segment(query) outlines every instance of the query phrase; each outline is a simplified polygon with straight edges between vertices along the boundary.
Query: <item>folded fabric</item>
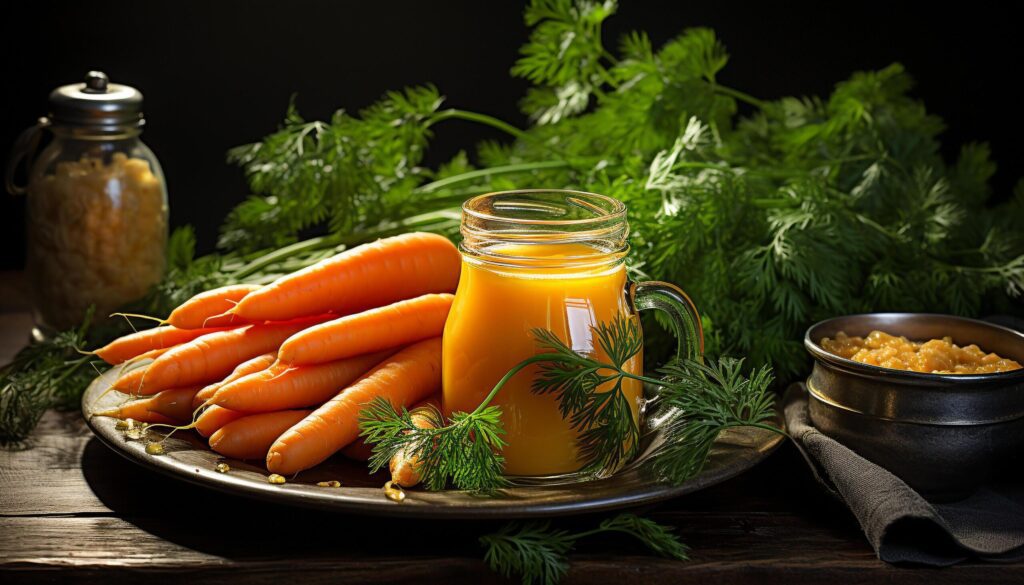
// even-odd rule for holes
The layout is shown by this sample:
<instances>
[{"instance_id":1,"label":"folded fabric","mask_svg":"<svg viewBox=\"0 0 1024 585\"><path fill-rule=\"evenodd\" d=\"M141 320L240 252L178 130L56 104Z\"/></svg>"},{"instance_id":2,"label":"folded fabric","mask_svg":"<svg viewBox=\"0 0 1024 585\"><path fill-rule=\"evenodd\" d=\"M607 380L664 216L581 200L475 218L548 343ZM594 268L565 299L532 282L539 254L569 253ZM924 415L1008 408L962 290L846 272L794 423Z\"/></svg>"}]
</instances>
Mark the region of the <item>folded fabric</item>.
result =
<instances>
[{"instance_id":1,"label":"folded fabric","mask_svg":"<svg viewBox=\"0 0 1024 585\"><path fill-rule=\"evenodd\" d=\"M968 498L957 502L938 504L931 503L897 477L814 428L809 419L806 387L801 382L788 387L783 400L787 428L821 484L849 507L880 559L892 563L913 563L937 566L948 566L967 559L1010 561L1024 558L1024 484L1008 482L984 486Z\"/></svg>"}]
</instances>

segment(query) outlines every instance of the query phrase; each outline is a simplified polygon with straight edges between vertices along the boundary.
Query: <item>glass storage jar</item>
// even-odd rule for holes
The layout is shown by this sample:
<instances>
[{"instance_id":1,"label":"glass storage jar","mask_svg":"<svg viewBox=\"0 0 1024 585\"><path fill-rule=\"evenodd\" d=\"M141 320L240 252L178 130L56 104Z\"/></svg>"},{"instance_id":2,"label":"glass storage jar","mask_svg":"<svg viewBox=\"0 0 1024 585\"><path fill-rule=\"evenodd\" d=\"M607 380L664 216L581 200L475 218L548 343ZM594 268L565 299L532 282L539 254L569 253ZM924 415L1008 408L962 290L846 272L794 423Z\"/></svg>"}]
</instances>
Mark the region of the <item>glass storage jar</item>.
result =
<instances>
[{"instance_id":1,"label":"glass storage jar","mask_svg":"<svg viewBox=\"0 0 1024 585\"><path fill-rule=\"evenodd\" d=\"M139 138L144 123L141 93L132 87L110 83L105 73L88 72L85 82L56 88L49 96L50 114L20 136L7 168L6 187L13 194L26 194L27 271L37 328L43 335L79 325L91 306L98 318L141 298L162 277L165 266L168 211L166 188L160 165L152 151ZM28 186L15 185L14 172L23 161L28 171ZM53 138L38 156L33 155L45 131L49 131Z\"/></svg>"}]
</instances>

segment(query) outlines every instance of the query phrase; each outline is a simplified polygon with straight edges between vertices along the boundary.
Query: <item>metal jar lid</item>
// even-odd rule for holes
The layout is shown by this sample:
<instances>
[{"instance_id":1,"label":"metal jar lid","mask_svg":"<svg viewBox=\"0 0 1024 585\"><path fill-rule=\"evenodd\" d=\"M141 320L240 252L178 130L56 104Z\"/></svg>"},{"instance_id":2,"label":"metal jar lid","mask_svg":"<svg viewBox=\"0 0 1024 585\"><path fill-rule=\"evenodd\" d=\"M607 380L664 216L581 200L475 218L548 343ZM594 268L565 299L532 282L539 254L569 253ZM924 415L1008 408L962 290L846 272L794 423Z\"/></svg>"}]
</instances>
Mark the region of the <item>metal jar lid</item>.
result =
<instances>
[{"instance_id":1,"label":"metal jar lid","mask_svg":"<svg viewBox=\"0 0 1024 585\"><path fill-rule=\"evenodd\" d=\"M110 83L106 74L99 71L91 71L86 74L85 82L62 86L52 91L49 97L51 122L56 125L78 126L105 132L114 132L125 129L141 127L144 123L142 108L143 96L137 89L124 85Z\"/></svg>"}]
</instances>

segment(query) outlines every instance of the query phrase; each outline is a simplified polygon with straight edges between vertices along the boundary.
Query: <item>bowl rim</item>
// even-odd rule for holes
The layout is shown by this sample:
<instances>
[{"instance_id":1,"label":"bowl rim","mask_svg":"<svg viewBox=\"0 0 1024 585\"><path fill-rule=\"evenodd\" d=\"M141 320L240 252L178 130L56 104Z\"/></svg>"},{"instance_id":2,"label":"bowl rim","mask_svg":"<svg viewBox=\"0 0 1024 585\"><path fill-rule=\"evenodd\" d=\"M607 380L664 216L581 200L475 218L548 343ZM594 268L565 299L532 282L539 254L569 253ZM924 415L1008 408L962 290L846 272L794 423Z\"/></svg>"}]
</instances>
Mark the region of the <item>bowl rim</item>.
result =
<instances>
[{"instance_id":1,"label":"bowl rim","mask_svg":"<svg viewBox=\"0 0 1024 585\"><path fill-rule=\"evenodd\" d=\"M874 376L882 375L897 380L923 382L930 385L938 383L954 385L1010 382L1024 378L1024 368L1002 372L975 374L938 374L896 369L862 363L833 354L822 347L811 336L811 332L831 322L843 319L874 317L919 317L966 322L1009 333L1024 347L1024 333L1010 328L983 320L938 313L892 312L876 312L872 313L860 313L838 316L819 321L807 328L804 337L804 346L814 359L858 373Z\"/></svg>"}]
</instances>

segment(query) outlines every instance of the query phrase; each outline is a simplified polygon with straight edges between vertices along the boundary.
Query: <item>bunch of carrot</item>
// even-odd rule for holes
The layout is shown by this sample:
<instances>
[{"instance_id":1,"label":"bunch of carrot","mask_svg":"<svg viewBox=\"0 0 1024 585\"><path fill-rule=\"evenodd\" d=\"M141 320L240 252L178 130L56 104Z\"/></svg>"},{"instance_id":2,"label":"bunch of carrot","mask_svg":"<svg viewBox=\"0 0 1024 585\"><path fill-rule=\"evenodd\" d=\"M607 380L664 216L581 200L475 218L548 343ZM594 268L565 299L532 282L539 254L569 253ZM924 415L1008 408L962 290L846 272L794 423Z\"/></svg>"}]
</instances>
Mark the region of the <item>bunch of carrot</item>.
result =
<instances>
[{"instance_id":1,"label":"bunch of carrot","mask_svg":"<svg viewBox=\"0 0 1024 585\"><path fill-rule=\"evenodd\" d=\"M196 429L216 452L232 458L265 459L268 471L287 476L315 466L340 450L366 457L358 442L358 411L376 397L386 397L394 407L411 407L439 393L441 378L441 335L459 278L460 255L447 238L427 233L410 233L357 247L263 286L233 285L201 293L174 310L161 326L125 336L94 352L113 366L124 366L111 388L129 396L121 406L98 414L152 423L175 424ZM154 361L134 368L130 365L147 357Z\"/></svg>"}]
</instances>

